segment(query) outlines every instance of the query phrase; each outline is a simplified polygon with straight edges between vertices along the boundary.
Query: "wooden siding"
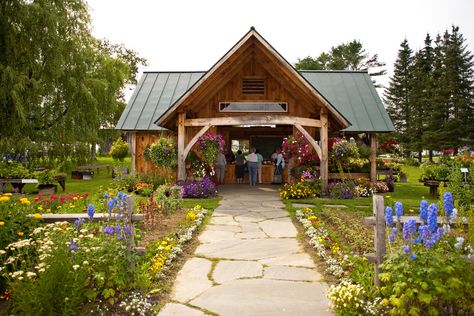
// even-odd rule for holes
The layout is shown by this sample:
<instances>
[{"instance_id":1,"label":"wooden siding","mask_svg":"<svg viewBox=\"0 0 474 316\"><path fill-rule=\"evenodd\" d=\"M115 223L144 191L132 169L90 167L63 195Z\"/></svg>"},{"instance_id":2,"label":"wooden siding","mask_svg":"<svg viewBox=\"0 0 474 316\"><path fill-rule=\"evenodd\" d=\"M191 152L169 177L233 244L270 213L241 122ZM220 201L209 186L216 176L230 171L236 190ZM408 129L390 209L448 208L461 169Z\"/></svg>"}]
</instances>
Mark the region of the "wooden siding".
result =
<instances>
[{"instance_id":1,"label":"wooden siding","mask_svg":"<svg viewBox=\"0 0 474 316\"><path fill-rule=\"evenodd\" d=\"M175 176L175 173L170 171L165 168L156 167L152 162L145 159L144 155L144 151L147 146L157 141L157 140L161 135L168 136L173 134L166 132L144 131L140 131L135 133L135 171L140 174L148 174L157 176L170 175Z\"/></svg>"}]
</instances>

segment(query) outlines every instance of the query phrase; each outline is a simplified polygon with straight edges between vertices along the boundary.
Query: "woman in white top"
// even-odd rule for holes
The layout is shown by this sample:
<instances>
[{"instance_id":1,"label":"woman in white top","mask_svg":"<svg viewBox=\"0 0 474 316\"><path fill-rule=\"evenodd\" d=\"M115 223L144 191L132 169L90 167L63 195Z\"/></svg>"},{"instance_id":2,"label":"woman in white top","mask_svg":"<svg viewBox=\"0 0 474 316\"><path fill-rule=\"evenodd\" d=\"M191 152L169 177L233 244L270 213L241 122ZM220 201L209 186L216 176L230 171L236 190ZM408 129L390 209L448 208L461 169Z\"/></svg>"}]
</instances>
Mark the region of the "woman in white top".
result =
<instances>
[{"instance_id":1,"label":"woman in white top","mask_svg":"<svg viewBox=\"0 0 474 316\"><path fill-rule=\"evenodd\" d=\"M256 185L257 175L257 169L258 157L255 152L256 150L255 148L251 148L250 153L247 157L247 163L249 174L249 182L250 186L254 186Z\"/></svg>"}]
</instances>

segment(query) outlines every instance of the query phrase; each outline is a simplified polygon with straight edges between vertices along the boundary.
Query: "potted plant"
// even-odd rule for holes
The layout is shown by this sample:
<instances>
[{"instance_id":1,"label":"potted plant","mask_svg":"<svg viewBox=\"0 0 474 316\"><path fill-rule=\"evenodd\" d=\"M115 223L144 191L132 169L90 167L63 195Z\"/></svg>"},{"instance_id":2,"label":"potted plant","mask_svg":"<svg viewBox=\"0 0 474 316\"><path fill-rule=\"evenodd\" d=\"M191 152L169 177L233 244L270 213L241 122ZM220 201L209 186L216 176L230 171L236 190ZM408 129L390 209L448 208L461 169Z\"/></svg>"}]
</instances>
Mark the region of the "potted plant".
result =
<instances>
[{"instance_id":1,"label":"potted plant","mask_svg":"<svg viewBox=\"0 0 474 316\"><path fill-rule=\"evenodd\" d=\"M170 138L162 136L154 143L149 146L145 149L144 154L145 158L149 160L159 167L167 168L172 170L176 168L177 164L177 149L174 141Z\"/></svg>"},{"instance_id":2,"label":"potted plant","mask_svg":"<svg viewBox=\"0 0 474 316\"><path fill-rule=\"evenodd\" d=\"M53 184L57 181L54 178L54 173L47 169L43 169L45 170L37 171L34 173L34 177L38 180L39 185L38 183L39 194L42 195L51 195L55 193L57 188L57 185Z\"/></svg>"}]
</instances>

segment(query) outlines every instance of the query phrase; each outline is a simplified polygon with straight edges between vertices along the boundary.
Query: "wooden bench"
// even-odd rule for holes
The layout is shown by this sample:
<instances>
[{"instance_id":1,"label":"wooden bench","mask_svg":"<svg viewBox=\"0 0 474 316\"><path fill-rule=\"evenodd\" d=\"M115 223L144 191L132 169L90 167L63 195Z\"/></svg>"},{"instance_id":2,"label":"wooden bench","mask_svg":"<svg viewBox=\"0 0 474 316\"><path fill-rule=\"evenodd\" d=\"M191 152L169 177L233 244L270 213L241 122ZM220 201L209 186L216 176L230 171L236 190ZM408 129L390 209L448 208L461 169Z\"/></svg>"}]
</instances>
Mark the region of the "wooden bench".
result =
<instances>
[{"instance_id":1,"label":"wooden bench","mask_svg":"<svg viewBox=\"0 0 474 316\"><path fill-rule=\"evenodd\" d=\"M4 186L7 184L11 184L14 189L15 190L19 192L17 193L23 193L23 187L27 184L31 183L34 184L38 184L38 180L36 179L0 179L0 189L3 193Z\"/></svg>"},{"instance_id":2,"label":"wooden bench","mask_svg":"<svg viewBox=\"0 0 474 316\"><path fill-rule=\"evenodd\" d=\"M74 179L80 179L89 180L93 177L94 173L100 174L100 169L106 168L109 175L110 171L111 165L107 164L91 164L89 165L85 165L76 167L76 170L72 171L71 178Z\"/></svg>"}]
</instances>

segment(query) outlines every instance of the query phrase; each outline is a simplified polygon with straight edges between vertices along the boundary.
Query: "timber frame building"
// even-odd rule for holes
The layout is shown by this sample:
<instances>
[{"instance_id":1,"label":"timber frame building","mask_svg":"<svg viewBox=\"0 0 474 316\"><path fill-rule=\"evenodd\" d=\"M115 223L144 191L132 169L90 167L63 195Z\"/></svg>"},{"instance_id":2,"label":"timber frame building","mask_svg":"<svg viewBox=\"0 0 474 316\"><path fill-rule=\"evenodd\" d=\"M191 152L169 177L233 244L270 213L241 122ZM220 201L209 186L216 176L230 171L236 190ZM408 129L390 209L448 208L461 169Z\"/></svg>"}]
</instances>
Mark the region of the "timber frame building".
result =
<instances>
[{"instance_id":1,"label":"timber frame building","mask_svg":"<svg viewBox=\"0 0 474 316\"><path fill-rule=\"evenodd\" d=\"M358 134L364 133L370 137L371 153L371 180L376 180L376 133L394 131L393 125L367 72L362 71L298 71L277 52L255 29L251 28L219 61L206 72L145 72L139 82L115 129L131 132L132 167L138 172L151 172L153 168L144 158L143 151L147 145L155 141L163 131L177 136L178 160L177 180L186 180L185 161L186 157L200 136L211 130L222 134L228 145L232 139L250 139L250 146L267 145L276 139L281 139L299 130L314 148L320 159L320 170L324 190L328 183L328 136L335 133Z\"/></svg>"}]
</instances>

